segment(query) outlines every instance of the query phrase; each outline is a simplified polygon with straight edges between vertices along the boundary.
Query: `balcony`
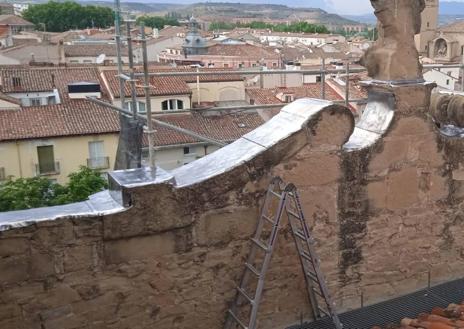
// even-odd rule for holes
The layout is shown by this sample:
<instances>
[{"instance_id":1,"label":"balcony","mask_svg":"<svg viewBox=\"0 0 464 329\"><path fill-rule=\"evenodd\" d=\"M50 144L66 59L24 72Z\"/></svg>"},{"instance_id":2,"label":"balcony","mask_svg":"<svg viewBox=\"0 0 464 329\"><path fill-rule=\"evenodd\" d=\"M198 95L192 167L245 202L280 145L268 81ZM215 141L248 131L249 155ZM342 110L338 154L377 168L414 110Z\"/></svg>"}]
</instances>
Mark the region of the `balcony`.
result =
<instances>
[{"instance_id":1,"label":"balcony","mask_svg":"<svg viewBox=\"0 0 464 329\"><path fill-rule=\"evenodd\" d=\"M89 158L87 160L87 167L88 167L95 170L99 170L108 169L110 168L110 164L109 157L105 156L107 157L103 157Z\"/></svg>"},{"instance_id":2,"label":"balcony","mask_svg":"<svg viewBox=\"0 0 464 329\"><path fill-rule=\"evenodd\" d=\"M60 174L60 163L58 162L53 162L50 164L35 164L36 177L37 176L43 176L56 175Z\"/></svg>"},{"instance_id":3,"label":"balcony","mask_svg":"<svg viewBox=\"0 0 464 329\"><path fill-rule=\"evenodd\" d=\"M7 179L5 169L4 167L0 167L0 182L3 181L5 181Z\"/></svg>"}]
</instances>

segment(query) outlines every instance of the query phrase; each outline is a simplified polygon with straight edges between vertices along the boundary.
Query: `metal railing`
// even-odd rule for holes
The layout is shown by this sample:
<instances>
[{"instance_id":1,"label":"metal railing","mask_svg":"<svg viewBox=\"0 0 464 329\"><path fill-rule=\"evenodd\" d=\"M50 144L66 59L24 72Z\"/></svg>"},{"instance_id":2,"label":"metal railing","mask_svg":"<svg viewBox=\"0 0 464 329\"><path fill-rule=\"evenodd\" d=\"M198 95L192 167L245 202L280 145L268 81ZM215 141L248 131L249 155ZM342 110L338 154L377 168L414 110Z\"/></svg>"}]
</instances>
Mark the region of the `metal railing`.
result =
<instances>
[{"instance_id":1,"label":"metal railing","mask_svg":"<svg viewBox=\"0 0 464 329\"><path fill-rule=\"evenodd\" d=\"M51 166L48 166L42 165L39 163L35 164L35 168L36 176L41 176L56 175L60 174L60 162L56 161L54 162L53 162Z\"/></svg>"},{"instance_id":2,"label":"metal railing","mask_svg":"<svg viewBox=\"0 0 464 329\"><path fill-rule=\"evenodd\" d=\"M103 157L88 158L87 161L87 167L88 167L95 170L99 170L106 169L110 168L110 161L108 156L105 156Z\"/></svg>"}]
</instances>

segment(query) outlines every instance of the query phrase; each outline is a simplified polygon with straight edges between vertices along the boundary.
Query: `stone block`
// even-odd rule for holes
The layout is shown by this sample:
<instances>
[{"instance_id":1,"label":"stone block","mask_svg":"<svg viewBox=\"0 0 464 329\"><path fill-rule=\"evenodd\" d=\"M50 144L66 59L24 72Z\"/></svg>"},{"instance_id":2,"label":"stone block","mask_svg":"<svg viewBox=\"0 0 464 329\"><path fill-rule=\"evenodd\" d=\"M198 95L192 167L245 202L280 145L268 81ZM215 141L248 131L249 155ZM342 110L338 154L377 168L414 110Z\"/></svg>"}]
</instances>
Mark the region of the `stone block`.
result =
<instances>
[{"instance_id":1,"label":"stone block","mask_svg":"<svg viewBox=\"0 0 464 329\"><path fill-rule=\"evenodd\" d=\"M398 172L394 172L389 175L388 180L388 184L387 207L392 210L400 209L412 206L419 201L419 183L417 170L414 166L409 168L405 168Z\"/></svg>"},{"instance_id":2,"label":"stone block","mask_svg":"<svg viewBox=\"0 0 464 329\"><path fill-rule=\"evenodd\" d=\"M36 249L32 249L31 256L31 269L30 267L31 276L35 278L43 278L56 273L55 268L55 255L40 251Z\"/></svg>"},{"instance_id":3,"label":"stone block","mask_svg":"<svg viewBox=\"0 0 464 329\"><path fill-rule=\"evenodd\" d=\"M64 252L64 272L71 272L80 270L91 269L94 264L94 249L93 245L80 245L72 247L67 248Z\"/></svg>"},{"instance_id":4,"label":"stone block","mask_svg":"<svg viewBox=\"0 0 464 329\"><path fill-rule=\"evenodd\" d=\"M319 185L324 185L337 182L341 175L340 164L340 159L337 154L331 154L314 152L307 157L299 161L292 162L281 174L281 177L288 182L294 182L298 188Z\"/></svg>"},{"instance_id":5,"label":"stone block","mask_svg":"<svg viewBox=\"0 0 464 329\"><path fill-rule=\"evenodd\" d=\"M195 238L194 243L198 245L210 245L219 244L224 245L233 240L238 239L246 239L252 235L256 227L259 214L257 209L241 208L231 208L220 211L212 211L199 218L195 226L194 233Z\"/></svg>"},{"instance_id":6,"label":"stone block","mask_svg":"<svg viewBox=\"0 0 464 329\"><path fill-rule=\"evenodd\" d=\"M374 153L368 169L371 176L376 176L386 169L388 169L394 165L394 164L399 163L406 161L408 157L409 147L409 141L407 138L397 137L386 137L383 141L383 150L379 153Z\"/></svg>"},{"instance_id":7,"label":"stone block","mask_svg":"<svg viewBox=\"0 0 464 329\"><path fill-rule=\"evenodd\" d=\"M430 123L419 117L405 117L397 120L391 132L388 136L391 137L411 136L434 135Z\"/></svg>"},{"instance_id":8,"label":"stone block","mask_svg":"<svg viewBox=\"0 0 464 329\"><path fill-rule=\"evenodd\" d=\"M383 181L378 181L376 182L370 182L367 186L368 199L371 206L375 208L381 209L385 207L387 203L387 184Z\"/></svg>"},{"instance_id":9,"label":"stone block","mask_svg":"<svg viewBox=\"0 0 464 329\"><path fill-rule=\"evenodd\" d=\"M0 272L1 284L12 283L19 283L29 278L29 262L30 260L28 256L21 255L4 258L0 258Z\"/></svg>"},{"instance_id":10,"label":"stone block","mask_svg":"<svg viewBox=\"0 0 464 329\"><path fill-rule=\"evenodd\" d=\"M446 178L439 175L439 174L436 173L431 175L430 180L430 185L429 196L432 201L435 201L444 199L448 196L449 190L449 186L448 182Z\"/></svg>"},{"instance_id":11,"label":"stone block","mask_svg":"<svg viewBox=\"0 0 464 329\"><path fill-rule=\"evenodd\" d=\"M123 239L110 241L106 241L104 244L104 256L107 264L116 264L129 262L135 260L153 259L159 256L171 254L175 252L175 244L174 231L148 236Z\"/></svg>"},{"instance_id":12,"label":"stone block","mask_svg":"<svg viewBox=\"0 0 464 329\"><path fill-rule=\"evenodd\" d=\"M25 254L29 249L29 242L27 239L23 238L12 238L8 239L0 239L0 258L4 257L8 257L14 255L18 255Z\"/></svg>"}]
</instances>

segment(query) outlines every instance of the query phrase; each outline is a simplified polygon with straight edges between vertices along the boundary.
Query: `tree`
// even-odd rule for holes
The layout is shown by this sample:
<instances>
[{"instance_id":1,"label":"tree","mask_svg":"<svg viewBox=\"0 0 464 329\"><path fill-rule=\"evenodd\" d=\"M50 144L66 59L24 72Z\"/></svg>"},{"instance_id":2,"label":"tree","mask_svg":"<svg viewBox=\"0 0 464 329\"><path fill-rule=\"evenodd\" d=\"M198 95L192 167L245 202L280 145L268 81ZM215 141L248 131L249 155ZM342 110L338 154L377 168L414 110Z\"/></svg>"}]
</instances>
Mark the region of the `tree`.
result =
<instances>
[{"instance_id":1,"label":"tree","mask_svg":"<svg viewBox=\"0 0 464 329\"><path fill-rule=\"evenodd\" d=\"M50 206L59 205L87 200L88 196L107 188L107 183L105 179L101 177L100 172L82 166L78 172L69 175L69 183L65 186L55 183L44 177L24 178L9 181L0 185L0 211L8 211Z\"/></svg>"},{"instance_id":2,"label":"tree","mask_svg":"<svg viewBox=\"0 0 464 329\"><path fill-rule=\"evenodd\" d=\"M176 17L173 16L168 14L169 15L163 16L165 17L159 16L142 16L138 17L136 23L139 25L143 24L142 23L146 26L159 29L163 29L166 25L173 26L180 26L179 22Z\"/></svg>"},{"instance_id":3,"label":"tree","mask_svg":"<svg viewBox=\"0 0 464 329\"><path fill-rule=\"evenodd\" d=\"M94 6L93 5L83 6L73 1L59 2L52 1L43 4L31 5L22 14L25 19L35 24L39 30L45 27L48 32L63 32L72 29L83 29L93 27L100 28L104 28L112 26L114 21L114 14L111 8Z\"/></svg>"}]
</instances>

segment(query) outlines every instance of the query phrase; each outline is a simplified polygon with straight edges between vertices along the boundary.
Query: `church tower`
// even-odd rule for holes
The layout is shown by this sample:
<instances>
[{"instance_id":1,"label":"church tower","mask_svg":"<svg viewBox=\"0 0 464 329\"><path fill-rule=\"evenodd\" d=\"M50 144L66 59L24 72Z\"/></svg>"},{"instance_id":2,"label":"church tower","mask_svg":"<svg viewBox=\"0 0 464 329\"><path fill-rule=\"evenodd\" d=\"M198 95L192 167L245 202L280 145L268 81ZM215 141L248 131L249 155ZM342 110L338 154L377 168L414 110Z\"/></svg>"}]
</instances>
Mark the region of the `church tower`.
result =
<instances>
[{"instance_id":1,"label":"church tower","mask_svg":"<svg viewBox=\"0 0 464 329\"><path fill-rule=\"evenodd\" d=\"M436 38L437 31L438 27L439 5L439 0L425 0L426 6L425 10L422 13L422 20L421 33L415 36L416 47L421 55L429 57L432 55L429 51L429 43Z\"/></svg>"}]
</instances>

